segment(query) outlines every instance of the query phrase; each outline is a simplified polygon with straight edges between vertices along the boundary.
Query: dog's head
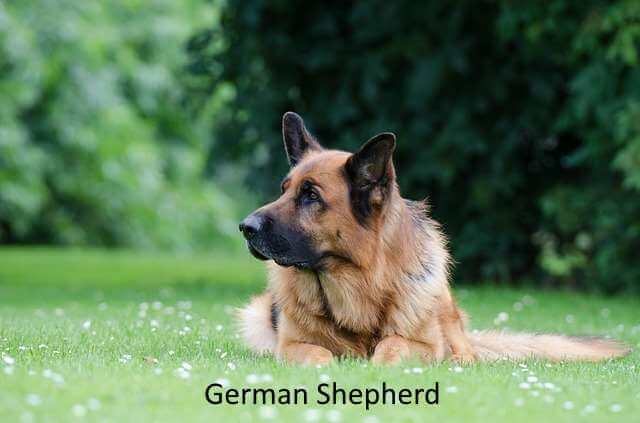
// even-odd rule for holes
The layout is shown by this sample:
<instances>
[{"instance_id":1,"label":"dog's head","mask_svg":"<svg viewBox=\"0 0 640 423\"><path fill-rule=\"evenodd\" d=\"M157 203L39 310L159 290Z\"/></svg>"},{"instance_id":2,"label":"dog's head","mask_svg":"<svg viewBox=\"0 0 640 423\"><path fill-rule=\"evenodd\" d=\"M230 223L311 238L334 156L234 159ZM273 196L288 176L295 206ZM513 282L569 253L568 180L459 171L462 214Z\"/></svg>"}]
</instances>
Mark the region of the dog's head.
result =
<instances>
[{"instance_id":1,"label":"dog's head","mask_svg":"<svg viewBox=\"0 0 640 423\"><path fill-rule=\"evenodd\" d=\"M291 168L281 185L282 194L277 200L262 207L250 214L238 227L246 239L249 250L256 257L263 260L271 259L281 266L294 266L300 269L319 270L335 261L358 262L357 256L366 255L375 232L380 231L380 225L395 185L395 174L391 157L395 146L395 136L391 133L382 133L370 139L355 153L324 149L305 127L302 118L293 112L288 112L283 116L282 127L285 149Z\"/></svg>"}]
</instances>

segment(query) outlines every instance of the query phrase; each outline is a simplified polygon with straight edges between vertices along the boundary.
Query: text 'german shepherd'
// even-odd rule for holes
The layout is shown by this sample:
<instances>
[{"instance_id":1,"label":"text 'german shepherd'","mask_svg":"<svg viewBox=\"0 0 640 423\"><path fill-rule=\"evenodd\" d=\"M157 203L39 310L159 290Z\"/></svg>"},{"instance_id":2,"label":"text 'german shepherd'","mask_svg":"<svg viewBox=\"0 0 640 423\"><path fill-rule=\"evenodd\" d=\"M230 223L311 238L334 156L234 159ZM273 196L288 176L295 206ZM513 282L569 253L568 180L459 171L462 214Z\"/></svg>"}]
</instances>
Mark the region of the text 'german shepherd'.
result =
<instances>
[{"instance_id":1,"label":"text 'german shepherd'","mask_svg":"<svg viewBox=\"0 0 640 423\"><path fill-rule=\"evenodd\" d=\"M299 115L289 112L284 115L282 125L285 148L292 169L283 181L281 197L250 214L240 225L251 253L259 259L270 260L268 289L240 311L241 330L246 343L256 352L273 352L281 360L308 365L328 364L335 356L370 357L375 364L394 364L413 356L428 362L449 358L464 362L505 358L514 360L537 357L555 360L601 360L625 355L630 350L614 340L492 331L466 332L464 313L457 307L448 284L450 261L445 239L436 222L428 217L426 203L402 199L397 185L392 158L395 142L395 134L383 133L372 138L355 153L324 149L307 131Z\"/></svg>"}]
</instances>

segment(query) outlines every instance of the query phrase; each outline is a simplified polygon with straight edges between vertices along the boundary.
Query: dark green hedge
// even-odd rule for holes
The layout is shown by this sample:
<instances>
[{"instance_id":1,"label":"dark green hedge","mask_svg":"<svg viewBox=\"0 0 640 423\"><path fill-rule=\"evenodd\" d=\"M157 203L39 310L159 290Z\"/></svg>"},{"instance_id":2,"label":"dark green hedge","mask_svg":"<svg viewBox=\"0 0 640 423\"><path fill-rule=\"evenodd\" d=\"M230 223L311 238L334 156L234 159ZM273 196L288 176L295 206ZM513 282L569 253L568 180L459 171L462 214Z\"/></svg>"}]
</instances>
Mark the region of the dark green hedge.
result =
<instances>
[{"instance_id":1,"label":"dark green hedge","mask_svg":"<svg viewBox=\"0 0 640 423\"><path fill-rule=\"evenodd\" d=\"M640 1L468 1L464 2L374 1L360 2L326 1L295 2L248 0L228 3L222 14L222 32L210 31L194 38L189 46L194 74L208 75L211 91L223 81L235 84L235 98L221 114L209 165L233 159L250 165L249 184L266 197L273 195L287 166L281 148L279 121L283 111L294 110L305 116L311 128L327 146L351 150L378 131L394 131L398 135L397 168L403 193L412 198L429 197L435 214L451 237L459 280L535 281L541 284L570 285L609 291L640 291L640 72L637 61L640 36Z\"/></svg>"}]
</instances>

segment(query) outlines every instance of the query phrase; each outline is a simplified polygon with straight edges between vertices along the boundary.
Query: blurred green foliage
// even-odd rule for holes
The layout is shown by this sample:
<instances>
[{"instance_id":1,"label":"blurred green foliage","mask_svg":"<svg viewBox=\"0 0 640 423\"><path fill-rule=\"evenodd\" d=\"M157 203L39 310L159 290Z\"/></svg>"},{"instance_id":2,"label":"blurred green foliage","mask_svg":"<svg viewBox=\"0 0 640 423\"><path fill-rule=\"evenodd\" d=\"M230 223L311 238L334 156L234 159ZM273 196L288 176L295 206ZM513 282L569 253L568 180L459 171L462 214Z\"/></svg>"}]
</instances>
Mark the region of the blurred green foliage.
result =
<instances>
[{"instance_id":1,"label":"blurred green foliage","mask_svg":"<svg viewBox=\"0 0 640 423\"><path fill-rule=\"evenodd\" d=\"M220 110L214 136L229 143L213 149L208 165L230 160L251 164L250 185L259 191L274 195L286 167L280 139L280 117L285 110L294 110L306 117L311 129L328 147L352 149L379 131L396 131L399 141L396 158L400 183L407 197L418 198L429 195L435 216L445 224L457 262L458 280L503 280L534 279L543 283L594 288L610 292L622 290L640 292L640 66L640 2L633 0L603 1L497 1L429 2L372 0L367 2L307 1L303 6L286 0L229 2L222 12L221 27L202 32L189 45L192 73L209 78L209 91L224 83L233 83L235 92L229 107Z\"/></svg>"},{"instance_id":2,"label":"blurred green foliage","mask_svg":"<svg viewBox=\"0 0 640 423\"><path fill-rule=\"evenodd\" d=\"M0 243L47 243L121 245L185 248L206 244L225 236L236 228L234 205L228 197L204 177L213 117L224 99L224 89L216 90L196 109L189 101L189 90L198 82L186 71L187 59L185 44L193 32L216 23L218 7L203 0L136 0L109 2L61 0L29 0L0 2Z\"/></svg>"}]
</instances>

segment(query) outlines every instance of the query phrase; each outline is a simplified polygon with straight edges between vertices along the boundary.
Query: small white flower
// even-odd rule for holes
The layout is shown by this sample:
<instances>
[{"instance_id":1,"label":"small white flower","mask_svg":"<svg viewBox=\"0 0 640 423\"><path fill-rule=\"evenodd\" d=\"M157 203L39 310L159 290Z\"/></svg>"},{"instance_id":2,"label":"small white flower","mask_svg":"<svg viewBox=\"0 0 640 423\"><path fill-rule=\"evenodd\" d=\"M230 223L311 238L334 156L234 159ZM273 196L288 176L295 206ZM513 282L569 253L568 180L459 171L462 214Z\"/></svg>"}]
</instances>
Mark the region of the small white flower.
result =
<instances>
[{"instance_id":1,"label":"small white flower","mask_svg":"<svg viewBox=\"0 0 640 423\"><path fill-rule=\"evenodd\" d=\"M217 379L215 382L223 387L227 387L230 385L230 381L229 380L224 378L219 378L221 379Z\"/></svg>"},{"instance_id":2,"label":"small white flower","mask_svg":"<svg viewBox=\"0 0 640 423\"><path fill-rule=\"evenodd\" d=\"M87 406L89 409L94 411L100 409L101 405L100 401L98 399L94 398L89 398L88 403L87 401Z\"/></svg>"},{"instance_id":3,"label":"small white flower","mask_svg":"<svg viewBox=\"0 0 640 423\"><path fill-rule=\"evenodd\" d=\"M267 406L262 406L259 410L259 416L263 419L269 419L267 420L274 419L277 415L277 411L275 407Z\"/></svg>"},{"instance_id":4,"label":"small white flower","mask_svg":"<svg viewBox=\"0 0 640 423\"><path fill-rule=\"evenodd\" d=\"M304 411L304 419L309 422L315 422L319 421L321 417L321 413L320 410L311 408L313 409L308 409Z\"/></svg>"},{"instance_id":5,"label":"small white flower","mask_svg":"<svg viewBox=\"0 0 640 423\"><path fill-rule=\"evenodd\" d=\"M463 372L463 368L459 366L457 366L453 368L453 370L455 373L459 373Z\"/></svg>"},{"instance_id":6,"label":"small white flower","mask_svg":"<svg viewBox=\"0 0 640 423\"><path fill-rule=\"evenodd\" d=\"M449 386L451 387L447 387L445 391L448 393L456 393L458 392L458 388L455 386Z\"/></svg>"},{"instance_id":7,"label":"small white flower","mask_svg":"<svg viewBox=\"0 0 640 423\"><path fill-rule=\"evenodd\" d=\"M320 382L325 383L327 383L331 381L331 379L329 375L325 374L321 374L319 377Z\"/></svg>"},{"instance_id":8,"label":"small white flower","mask_svg":"<svg viewBox=\"0 0 640 423\"><path fill-rule=\"evenodd\" d=\"M527 382L533 383L538 382L538 378L534 376L528 376L527 378Z\"/></svg>"},{"instance_id":9,"label":"small white flower","mask_svg":"<svg viewBox=\"0 0 640 423\"><path fill-rule=\"evenodd\" d=\"M168 352L168 355L173 356L175 353L175 351L171 350Z\"/></svg>"},{"instance_id":10,"label":"small white flower","mask_svg":"<svg viewBox=\"0 0 640 423\"><path fill-rule=\"evenodd\" d=\"M39 406L42 402L42 401L39 395L35 394L28 394L26 397L26 403L32 406Z\"/></svg>"},{"instance_id":11,"label":"small white flower","mask_svg":"<svg viewBox=\"0 0 640 423\"><path fill-rule=\"evenodd\" d=\"M4 373L8 375L12 375L14 371L14 368L12 367L8 366L4 368Z\"/></svg>"},{"instance_id":12,"label":"small white flower","mask_svg":"<svg viewBox=\"0 0 640 423\"><path fill-rule=\"evenodd\" d=\"M223 326L221 324L217 324L219 325L216 325L215 330L219 332L223 330Z\"/></svg>"},{"instance_id":13,"label":"small white flower","mask_svg":"<svg viewBox=\"0 0 640 423\"><path fill-rule=\"evenodd\" d=\"M620 412L622 410L622 406L619 404L612 404L610 407L610 411L616 413Z\"/></svg>"},{"instance_id":14,"label":"small white flower","mask_svg":"<svg viewBox=\"0 0 640 423\"><path fill-rule=\"evenodd\" d=\"M3 361L8 365L12 365L15 363L15 359L8 355L3 355Z\"/></svg>"},{"instance_id":15,"label":"small white flower","mask_svg":"<svg viewBox=\"0 0 640 423\"><path fill-rule=\"evenodd\" d=\"M554 383L546 382L543 384L544 388L549 389L554 389L555 387Z\"/></svg>"},{"instance_id":16,"label":"small white flower","mask_svg":"<svg viewBox=\"0 0 640 423\"><path fill-rule=\"evenodd\" d=\"M190 376L190 372L181 367L179 367L174 373L180 378L184 379L188 379Z\"/></svg>"},{"instance_id":17,"label":"small white flower","mask_svg":"<svg viewBox=\"0 0 640 423\"><path fill-rule=\"evenodd\" d=\"M540 392L536 390L530 392L530 395L534 397L538 397L540 396Z\"/></svg>"},{"instance_id":18,"label":"small white flower","mask_svg":"<svg viewBox=\"0 0 640 423\"><path fill-rule=\"evenodd\" d=\"M424 371L422 370L424 369L418 367L412 368L411 372L412 371L414 373L420 374Z\"/></svg>"},{"instance_id":19,"label":"small white flower","mask_svg":"<svg viewBox=\"0 0 640 423\"><path fill-rule=\"evenodd\" d=\"M519 388L522 389L528 390L531 387L530 384L526 382L523 382L519 384Z\"/></svg>"},{"instance_id":20,"label":"small white flower","mask_svg":"<svg viewBox=\"0 0 640 423\"><path fill-rule=\"evenodd\" d=\"M236 369L236 365L232 362L230 362L226 365L228 366L230 370L234 370Z\"/></svg>"},{"instance_id":21,"label":"small white flower","mask_svg":"<svg viewBox=\"0 0 640 423\"><path fill-rule=\"evenodd\" d=\"M259 377L255 374L250 374L246 376L246 379L245 379L248 384L254 384L258 383L259 379Z\"/></svg>"},{"instance_id":22,"label":"small white flower","mask_svg":"<svg viewBox=\"0 0 640 423\"><path fill-rule=\"evenodd\" d=\"M340 411L338 410L329 410L326 414L326 420L332 423L337 423L341 421L342 420L342 416Z\"/></svg>"},{"instance_id":23,"label":"small white flower","mask_svg":"<svg viewBox=\"0 0 640 423\"><path fill-rule=\"evenodd\" d=\"M227 355L227 352L225 352L220 355L220 359L224 359Z\"/></svg>"},{"instance_id":24,"label":"small white flower","mask_svg":"<svg viewBox=\"0 0 640 423\"><path fill-rule=\"evenodd\" d=\"M188 371L192 370L192 366L188 363L186 362L182 362L182 363L181 367Z\"/></svg>"},{"instance_id":25,"label":"small white flower","mask_svg":"<svg viewBox=\"0 0 640 423\"><path fill-rule=\"evenodd\" d=\"M584 411L584 413L588 414L592 413L596 411L596 406L593 404L590 404L586 405L583 411Z\"/></svg>"},{"instance_id":26,"label":"small white flower","mask_svg":"<svg viewBox=\"0 0 640 423\"><path fill-rule=\"evenodd\" d=\"M573 402L569 401L565 401L563 404L563 408L566 410L570 410L574 408L574 406Z\"/></svg>"},{"instance_id":27,"label":"small white flower","mask_svg":"<svg viewBox=\"0 0 640 423\"><path fill-rule=\"evenodd\" d=\"M159 375L162 374L162 368L157 367L156 369L155 367L153 371L155 375Z\"/></svg>"},{"instance_id":28,"label":"small white flower","mask_svg":"<svg viewBox=\"0 0 640 423\"><path fill-rule=\"evenodd\" d=\"M87 330L90 329L91 325L91 320L88 320L84 321L82 325L83 329Z\"/></svg>"},{"instance_id":29,"label":"small white flower","mask_svg":"<svg viewBox=\"0 0 640 423\"><path fill-rule=\"evenodd\" d=\"M86 414L86 409L83 405L79 404L77 404L72 407L72 414L77 417L84 417Z\"/></svg>"},{"instance_id":30,"label":"small white flower","mask_svg":"<svg viewBox=\"0 0 640 423\"><path fill-rule=\"evenodd\" d=\"M520 407L524 405L524 399L520 398L516 398L514 402L514 405Z\"/></svg>"}]
</instances>

